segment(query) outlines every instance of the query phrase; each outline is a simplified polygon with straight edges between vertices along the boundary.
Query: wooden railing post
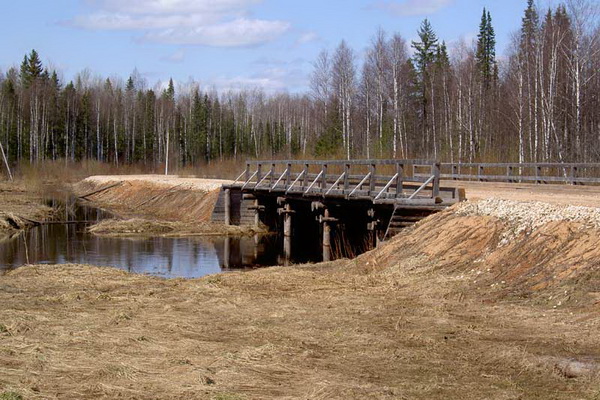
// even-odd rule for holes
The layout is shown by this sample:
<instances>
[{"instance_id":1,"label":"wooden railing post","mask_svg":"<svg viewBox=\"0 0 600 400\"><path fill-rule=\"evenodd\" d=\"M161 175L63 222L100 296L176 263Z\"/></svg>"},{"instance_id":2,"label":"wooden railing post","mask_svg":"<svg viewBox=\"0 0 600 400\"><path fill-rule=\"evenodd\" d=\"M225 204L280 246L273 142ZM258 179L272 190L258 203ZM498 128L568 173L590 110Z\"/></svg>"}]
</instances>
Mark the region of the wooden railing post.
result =
<instances>
[{"instance_id":1,"label":"wooden railing post","mask_svg":"<svg viewBox=\"0 0 600 400\"><path fill-rule=\"evenodd\" d=\"M458 164L452 164L452 170L453 180L457 180L458 178L459 171L458 166Z\"/></svg>"},{"instance_id":2,"label":"wooden railing post","mask_svg":"<svg viewBox=\"0 0 600 400\"><path fill-rule=\"evenodd\" d=\"M570 177L570 181L571 185L577 185L577 176L578 168L575 166L571 166Z\"/></svg>"},{"instance_id":3,"label":"wooden railing post","mask_svg":"<svg viewBox=\"0 0 600 400\"><path fill-rule=\"evenodd\" d=\"M396 171L398 175L396 181L396 197L402 197L403 193L403 182L404 168L404 164L398 163L396 165Z\"/></svg>"},{"instance_id":4,"label":"wooden railing post","mask_svg":"<svg viewBox=\"0 0 600 400\"><path fill-rule=\"evenodd\" d=\"M513 182L512 176L513 174L513 167L509 165L506 170L507 178L507 182Z\"/></svg>"},{"instance_id":5,"label":"wooden railing post","mask_svg":"<svg viewBox=\"0 0 600 400\"><path fill-rule=\"evenodd\" d=\"M270 174L270 187L272 187L274 182L274 177L276 164L274 163L273 162L271 167Z\"/></svg>"},{"instance_id":6,"label":"wooden railing post","mask_svg":"<svg viewBox=\"0 0 600 400\"><path fill-rule=\"evenodd\" d=\"M350 164L345 164L344 169L345 173L344 177L343 190L343 194L347 194L346 193L349 189L349 180L350 168Z\"/></svg>"},{"instance_id":7,"label":"wooden railing post","mask_svg":"<svg viewBox=\"0 0 600 400\"><path fill-rule=\"evenodd\" d=\"M441 170L441 166L439 162L435 162L432 166L434 179L433 182L432 197L434 198L439 197L440 191L440 182Z\"/></svg>"},{"instance_id":8,"label":"wooden railing post","mask_svg":"<svg viewBox=\"0 0 600 400\"><path fill-rule=\"evenodd\" d=\"M246 183L249 180L250 176L250 165L248 162L246 165L245 178Z\"/></svg>"},{"instance_id":9,"label":"wooden railing post","mask_svg":"<svg viewBox=\"0 0 600 400\"><path fill-rule=\"evenodd\" d=\"M541 184L542 182L540 176L541 178L541 167L538 165L535 166L536 176L536 182L537 184Z\"/></svg>"},{"instance_id":10,"label":"wooden railing post","mask_svg":"<svg viewBox=\"0 0 600 400\"><path fill-rule=\"evenodd\" d=\"M480 163L478 166L478 181L482 182L484 180L483 178L484 172L484 168Z\"/></svg>"},{"instance_id":11,"label":"wooden railing post","mask_svg":"<svg viewBox=\"0 0 600 400\"><path fill-rule=\"evenodd\" d=\"M262 164L259 163L257 166L257 183L261 181L262 177L261 175L262 171Z\"/></svg>"},{"instance_id":12,"label":"wooden railing post","mask_svg":"<svg viewBox=\"0 0 600 400\"><path fill-rule=\"evenodd\" d=\"M370 164L370 172L371 174L369 182L369 196L371 196L374 194L375 190L376 178L375 174L376 170L376 165L374 164Z\"/></svg>"},{"instance_id":13,"label":"wooden railing post","mask_svg":"<svg viewBox=\"0 0 600 400\"><path fill-rule=\"evenodd\" d=\"M327 189L327 164L323 164L322 167L321 187L321 192L324 193Z\"/></svg>"},{"instance_id":14,"label":"wooden railing post","mask_svg":"<svg viewBox=\"0 0 600 400\"><path fill-rule=\"evenodd\" d=\"M289 163L287 165L286 180L285 182L286 190L288 189L291 183L291 171L292 165L293 164Z\"/></svg>"},{"instance_id":15,"label":"wooden railing post","mask_svg":"<svg viewBox=\"0 0 600 400\"><path fill-rule=\"evenodd\" d=\"M304 174L302 182L302 189L304 189L308 184L308 177L309 165L307 162L304 166Z\"/></svg>"}]
</instances>

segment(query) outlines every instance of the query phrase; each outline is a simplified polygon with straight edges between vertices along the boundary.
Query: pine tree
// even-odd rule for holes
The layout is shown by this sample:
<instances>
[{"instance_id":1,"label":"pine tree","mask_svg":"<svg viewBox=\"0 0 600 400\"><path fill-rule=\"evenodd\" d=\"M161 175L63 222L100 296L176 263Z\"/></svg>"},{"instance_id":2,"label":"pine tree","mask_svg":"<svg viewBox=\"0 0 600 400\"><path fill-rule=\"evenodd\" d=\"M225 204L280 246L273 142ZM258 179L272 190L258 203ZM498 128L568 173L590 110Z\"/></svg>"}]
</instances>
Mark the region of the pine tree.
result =
<instances>
[{"instance_id":1,"label":"pine tree","mask_svg":"<svg viewBox=\"0 0 600 400\"><path fill-rule=\"evenodd\" d=\"M422 23L418 32L419 39L421 40L417 42L413 41L412 46L415 50L414 63L420 95L421 111L421 124L423 136L422 138L424 143L429 132L430 122L428 116L428 105L430 101L430 97L428 88L431 87L430 76L430 69L435 60L438 50L438 39L427 18Z\"/></svg>"},{"instance_id":2,"label":"pine tree","mask_svg":"<svg viewBox=\"0 0 600 400\"><path fill-rule=\"evenodd\" d=\"M534 46L536 37L538 31L539 19L538 13L533 0L528 0L527 6L524 17L522 18L521 41L521 46L527 48L531 48Z\"/></svg>"},{"instance_id":3,"label":"pine tree","mask_svg":"<svg viewBox=\"0 0 600 400\"><path fill-rule=\"evenodd\" d=\"M21 65L21 69L20 73L22 82L25 87L28 87L37 79L44 76L44 69L42 63L36 50L32 50L29 56L25 56Z\"/></svg>"},{"instance_id":4,"label":"pine tree","mask_svg":"<svg viewBox=\"0 0 600 400\"><path fill-rule=\"evenodd\" d=\"M172 78L171 77L169 81L168 88L164 91L164 95L170 100L173 101L175 97L175 93L174 84Z\"/></svg>"},{"instance_id":5,"label":"pine tree","mask_svg":"<svg viewBox=\"0 0 600 400\"><path fill-rule=\"evenodd\" d=\"M492 22L490 13L484 7L480 25L480 30L478 35L477 50L476 56L478 68L485 88L489 88L491 84L495 81L495 75L497 72L495 54L495 44L496 46L495 32L491 22Z\"/></svg>"},{"instance_id":6,"label":"pine tree","mask_svg":"<svg viewBox=\"0 0 600 400\"><path fill-rule=\"evenodd\" d=\"M135 89L135 85L132 77L130 76L128 79L126 84L126 88L127 92L131 92Z\"/></svg>"},{"instance_id":7,"label":"pine tree","mask_svg":"<svg viewBox=\"0 0 600 400\"><path fill-rule=\"evenodd\" d=\"M430 64L434 61L438 46L438 40L436 35L432 28L427 18L422 23L418 33L420 40L419 42L412 41L412 46L416 51L414 58L415 66L419 74L423 75L427 73L427 70Z\"/></svg>"}]
</instances>

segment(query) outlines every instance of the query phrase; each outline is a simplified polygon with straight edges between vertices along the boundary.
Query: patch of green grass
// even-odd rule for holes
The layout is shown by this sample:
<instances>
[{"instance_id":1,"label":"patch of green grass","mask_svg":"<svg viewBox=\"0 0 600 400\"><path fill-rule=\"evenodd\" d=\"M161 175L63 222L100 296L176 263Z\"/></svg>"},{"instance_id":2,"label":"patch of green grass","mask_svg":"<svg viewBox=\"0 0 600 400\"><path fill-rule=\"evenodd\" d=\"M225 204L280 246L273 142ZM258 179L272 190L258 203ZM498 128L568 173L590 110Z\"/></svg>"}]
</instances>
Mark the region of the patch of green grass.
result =
<instances>
[{"instance_id":1,"label":"patch of green grass","mask_svg":"<svg viewBox=\"0 0 600 400\"><path fill-rule=\"evenodd\" d=\"M23 397L18 393L10 391L11 392L4 392L1 394L0 395L0 400L23 400Z\"/></svg>"}]
</instances>

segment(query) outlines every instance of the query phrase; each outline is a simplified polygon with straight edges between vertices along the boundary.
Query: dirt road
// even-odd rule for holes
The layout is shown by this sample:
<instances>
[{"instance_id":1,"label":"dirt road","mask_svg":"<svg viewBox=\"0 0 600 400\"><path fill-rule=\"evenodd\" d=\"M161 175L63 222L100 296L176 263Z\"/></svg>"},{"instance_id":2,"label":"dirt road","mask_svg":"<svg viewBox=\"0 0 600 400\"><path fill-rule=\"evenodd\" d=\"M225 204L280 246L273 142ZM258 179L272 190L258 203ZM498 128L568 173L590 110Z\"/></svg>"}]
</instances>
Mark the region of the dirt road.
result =
<instances>
[{"instance_id":1,"label":"dirt road","mask_svg":"<svg viewBox=\"0 0 600 400\"><path fill-rule=\"evenodd\" d=\"M468 199L474 201L482 199L493 198L521 201L537 201L555 204L584 206L593 207L600 207L600 186L544 185L523 184L511 183L485 182L442 181L443 186L453 186L464 188Z\"/></svg>"}]
</instances>

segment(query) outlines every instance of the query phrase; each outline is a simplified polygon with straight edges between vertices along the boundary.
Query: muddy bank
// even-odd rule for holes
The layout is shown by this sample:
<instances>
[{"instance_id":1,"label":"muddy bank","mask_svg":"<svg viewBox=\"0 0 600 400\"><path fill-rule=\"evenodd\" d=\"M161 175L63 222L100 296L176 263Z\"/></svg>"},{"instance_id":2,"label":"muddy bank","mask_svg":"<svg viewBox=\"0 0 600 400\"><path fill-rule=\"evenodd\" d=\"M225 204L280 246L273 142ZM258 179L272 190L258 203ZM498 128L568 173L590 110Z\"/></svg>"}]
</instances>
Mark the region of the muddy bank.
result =
<instances>
[{"instance_id":1,"label":"muddy bank","mask_svg":"<svg viewBox=\"0 0 600 400\"><path fill-rule=\"evenodd\" d=\"M144 236L180 237L203 236L248 236L268 233L264 230L250 226L227 226L220 224L209 222L194 223L186 222L160 221L137 218L123 220L115 219L105 220L88 228L88 232L100 236L115 237Z\"/></svg>"},{"instance_id":2,"label":"muddy bank","mask_svg":"<svg viewBox=\"0 0 600 400\"><path fill-rule=\"evenodd\" d=\"M43 192L38 188L34 188L28 187L24 182L0 182L0 240L4 237L14 234L24 229L34 226L39 222L43 221L49 218L53 215L53 209L43 203Z\"/></svg>"},{"instance_id":3,"label":"muddy bank","mask_svg":"<svg viewBox=\"0 0 600 400\"><path fill-rule=\"evenodd\" d=\"M107 209L121 217L121 220L109 220L91 228L90 232L96 234L118 236L147 235L169 236L206 235L250 235L264 232L253 227L226 226L213 223L210 220L221 186L230 181L208 179L185 178L174 176L148 175L131 175L127 176L92 176L73 186L75 193L85 201L97 206Z\"/></svg>"}]
</instances>

